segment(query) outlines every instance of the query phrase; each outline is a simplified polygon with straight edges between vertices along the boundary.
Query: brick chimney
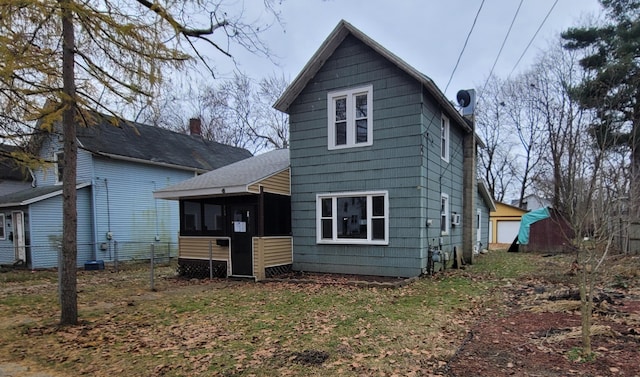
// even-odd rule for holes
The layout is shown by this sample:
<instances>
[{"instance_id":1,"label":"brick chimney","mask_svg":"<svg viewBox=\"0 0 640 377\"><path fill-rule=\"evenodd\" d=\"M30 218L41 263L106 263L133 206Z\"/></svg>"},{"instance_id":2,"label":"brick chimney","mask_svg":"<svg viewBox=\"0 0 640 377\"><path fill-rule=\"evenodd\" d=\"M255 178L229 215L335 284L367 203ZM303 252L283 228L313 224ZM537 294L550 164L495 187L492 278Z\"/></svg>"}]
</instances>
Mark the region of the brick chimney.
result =
<instances>
[{"instance_id":1,"label":"brick chimney","mask_svg":"<svg viewBox=\"0 0 640 377\"><path fill-rule=\"evenodd\" d=\"M190 135L198 136L202 136L201 129L201 122L200 118L191 118L189 121L189 127Z\"/></svg>"}]
</instances>

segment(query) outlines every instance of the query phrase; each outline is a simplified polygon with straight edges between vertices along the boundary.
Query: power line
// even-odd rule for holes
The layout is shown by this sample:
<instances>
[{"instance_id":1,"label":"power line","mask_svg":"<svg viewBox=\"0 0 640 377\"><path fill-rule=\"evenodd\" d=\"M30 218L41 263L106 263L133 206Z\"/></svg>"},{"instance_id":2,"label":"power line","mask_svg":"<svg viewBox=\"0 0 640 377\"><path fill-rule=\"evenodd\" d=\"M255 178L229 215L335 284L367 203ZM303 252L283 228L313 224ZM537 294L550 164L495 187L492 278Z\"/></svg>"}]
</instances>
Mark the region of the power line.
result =
<instances>
[{"instance_id":1,"label":"power line","mask_svg":"<svg viewBox=\"0 0 640 377\"><path fill-rule=\"evenodd\" d=\"M509 28L506 34L495 60L488 76L483 86L483 88L480 94L480 99L483 95L489 80L494 70L498 60L509 36L518 14L520 10L524 0L520 0L520 2L512 20Z\"/></svg>"},{"instance_id":2,"label":"power line","mask_svg":"<svg viewBox=\"0 0 640 377\"><path fill-rule=\"evenodd\" d=\"M482 9L485 0L482 0L482 1L473 21L471 28L469 31L465 41L462 49L459 55L450 77L448 81L444 90L445 94L451 82L455 72L458 66L469 40L472 33L474 29L479 15Z\"/></svg>"},{"instance_id":3,"label":"power line","mask_svg":"<svg viewBox=\"0 0 640 377\"><path fill-rule=\"evenodd\" d=\"M549 10L529 42L519 58L515 64L513 68L507 77L507 78L511 76L511 75L515 70L531 45L539 32L545 23L558 2L558 0L555 0L555 1Z\"/></svg>"}]
</instances>

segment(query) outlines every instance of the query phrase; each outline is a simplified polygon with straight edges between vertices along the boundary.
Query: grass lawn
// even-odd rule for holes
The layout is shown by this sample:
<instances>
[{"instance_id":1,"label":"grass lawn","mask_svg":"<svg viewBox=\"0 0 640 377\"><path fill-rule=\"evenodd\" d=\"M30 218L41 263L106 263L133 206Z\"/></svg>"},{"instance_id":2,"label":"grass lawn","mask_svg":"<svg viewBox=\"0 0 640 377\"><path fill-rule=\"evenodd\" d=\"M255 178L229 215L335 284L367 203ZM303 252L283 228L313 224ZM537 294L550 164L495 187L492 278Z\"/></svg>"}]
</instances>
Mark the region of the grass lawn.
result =
<instances>
[{"instance_id":1,"label":"grass lawn","mask_svg":"<svg viewBox=\"0 0 640 377\"><path fill-rule=\"evenodd\" d=\"M60 328L56 326L59 315L57 300L57 273L49 271L0 272L0 362L26 362L62 375L197 376L394 376L427 375L445 365L461 344L469 329L486 311L500 311L503 296L499 288L515 279L549 270L539 255L496 251L477 258L473 266L465 270L450 270L396 289L366 288L342 285L259 283L221 279L210 280L187 280L175 278L175 266L156 267L155 292L149 290L149 270L147 265L128 265L118 273L106 271L80 271L78 276L80 325Z\"/></svg>"}]
</instances>

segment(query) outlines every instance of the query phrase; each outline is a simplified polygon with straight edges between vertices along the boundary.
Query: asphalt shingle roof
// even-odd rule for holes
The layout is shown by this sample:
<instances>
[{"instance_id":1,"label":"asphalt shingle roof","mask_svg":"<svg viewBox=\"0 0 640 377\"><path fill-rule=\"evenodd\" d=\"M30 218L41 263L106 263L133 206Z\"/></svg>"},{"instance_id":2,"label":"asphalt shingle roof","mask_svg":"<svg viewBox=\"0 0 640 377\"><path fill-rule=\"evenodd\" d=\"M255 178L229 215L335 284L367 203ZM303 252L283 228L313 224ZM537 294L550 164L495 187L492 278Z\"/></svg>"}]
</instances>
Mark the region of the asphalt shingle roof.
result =
<instances>
[{"instance_id":1,"label":"asphalt shingle roof","mask_svg":"<svg viewBox=\"0 0 640 377\"><path fill-rule=\"evenodd\" d=\"M234 192L244 192L249 185L257 182L281 171L289 167L289 149L280 149L272 151L243 160L237 162L165 188L155 191L154 196L158 198L175 199L181 197L199 196L219 194L223 188L227 194Z\"/></svg>"},{"instance_id":2,"label":"asphalt shingle roof","mask_svg":"<svg viewBox=\"0 0 640 377\"><path fill-rule=\"evenodd\" d=\"M80 147L94 153L112 155L164 164L180 166L202 171L209 171L252 156L246 149L235 147L204 139L199 136L179 133L162 128L129 121L119 120L109 116L93 113L94 118L91 127L78 127L77 136L80 143Z\"/></svg>"},{"instance_id":3,"label":"asphalt shingle roof","mask_svg":"<svg viewBox=\"0 0 640 377\"><path fill-rule=\"evenodd\" d=\"M46 186L31 188L17 192L8 194L0 197L0 207L6 207L22 205L26 205L50 197L56 196L62 194L63 189L62 185L52 185L50 186ZM88 183L76 185L76 189L88 186Z\"/></svg>"}]
</instances>

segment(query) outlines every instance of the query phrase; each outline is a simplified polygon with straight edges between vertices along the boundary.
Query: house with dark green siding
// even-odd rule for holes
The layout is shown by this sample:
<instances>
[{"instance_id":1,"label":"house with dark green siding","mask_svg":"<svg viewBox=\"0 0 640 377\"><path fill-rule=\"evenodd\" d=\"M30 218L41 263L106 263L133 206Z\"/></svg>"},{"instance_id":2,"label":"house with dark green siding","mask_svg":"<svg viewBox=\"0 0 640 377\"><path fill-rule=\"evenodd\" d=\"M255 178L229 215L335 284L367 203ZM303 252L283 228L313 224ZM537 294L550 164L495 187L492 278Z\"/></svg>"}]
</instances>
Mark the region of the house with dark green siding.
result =
<instances>
[{"instance_id":1,"label":"house with dark green siding","mask_svg":"<svg viewBox=\"0 0 640 377\"><path fill-rule=\"evenodd\" d=\"M430 79L345 21L341 21L274 105L278 109L290 115L291 215L293 242L293 269L299 271L410 277L452 265L453 261L472 263L474 250L487 245L488 215L492 202L490 196L480 195L476 180L476 146L481 143L475 135L471 119L463 116Z\"/></svg>"}]
</instances>

